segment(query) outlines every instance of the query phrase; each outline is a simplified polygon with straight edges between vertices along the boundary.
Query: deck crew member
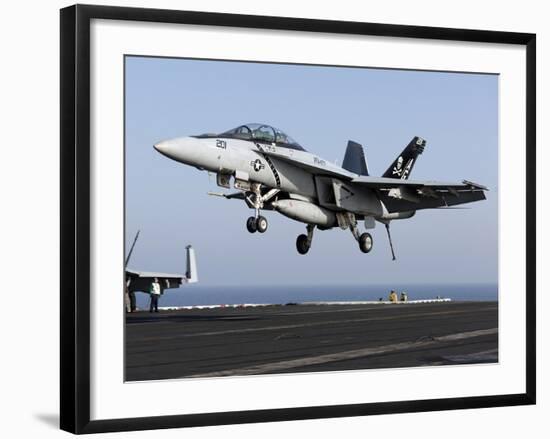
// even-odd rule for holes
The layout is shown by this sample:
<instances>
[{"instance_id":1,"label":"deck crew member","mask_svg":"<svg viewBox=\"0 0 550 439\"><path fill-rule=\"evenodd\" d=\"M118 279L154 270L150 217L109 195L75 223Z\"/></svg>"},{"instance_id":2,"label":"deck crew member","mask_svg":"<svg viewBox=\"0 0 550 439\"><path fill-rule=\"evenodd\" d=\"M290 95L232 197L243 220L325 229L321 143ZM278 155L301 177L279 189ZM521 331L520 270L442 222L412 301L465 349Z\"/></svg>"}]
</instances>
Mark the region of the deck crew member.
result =
<instances>
[{"instance_id":1,"label":"deck crew member","mask_svg":"<svg viewBox=\"0 0 550 439\"><path fill-rule=\"evenodd\" d=\"M150 312L158 312L158 301L159 297L161 294L161 289L160 284L158 280L158 278L154 278L154 280L151 284L150 289Z\"/></svg>"}]
</instances>

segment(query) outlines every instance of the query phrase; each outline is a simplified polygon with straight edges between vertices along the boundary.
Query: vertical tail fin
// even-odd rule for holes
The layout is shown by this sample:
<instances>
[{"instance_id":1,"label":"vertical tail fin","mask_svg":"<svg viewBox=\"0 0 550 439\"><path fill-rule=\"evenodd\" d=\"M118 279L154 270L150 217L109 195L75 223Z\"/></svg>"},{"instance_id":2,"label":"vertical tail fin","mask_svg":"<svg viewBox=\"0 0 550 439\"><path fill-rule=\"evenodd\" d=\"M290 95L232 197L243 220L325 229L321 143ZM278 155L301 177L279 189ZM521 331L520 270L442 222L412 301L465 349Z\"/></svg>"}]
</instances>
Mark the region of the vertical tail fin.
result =
<instances>
[{"instance_id":1,"label":"vertical tail fin","mask_svg":"<svg viewBox=\"0 0 550 439\"><path fill-rule=\"evenodd\" d=\"M344 159L342 165L343 168L349 171L357 174L362 175L369 176L368 169L364 152L362 145L359 144L350 140L348 143Z\"/></svg>"},{"instance_id":2,"label":"vertical tail fin","mask_svg":"<svg viewBox=\"0 0 550 439\"><path fill-rule=\"evenodd\" d=\"M196 263L195 252L192 246L188 245L186 248L187 256L186 271L186 275L185 273L187 283L194 283L198 282L198 278L197 267Z\"/></svg>"},{"instance_id":3,"label":"vertical tail fin","mask_svg":"<svg viewBox=\"0 0 550 439\"><path fill-rule=\"evenodd\" d=\"M407 146L395 160L382 176L387 178L404 179L408 179L418 156L422 153L426 145L426 141L419 137L414 137Z\"/></svg>"}]
</instances>

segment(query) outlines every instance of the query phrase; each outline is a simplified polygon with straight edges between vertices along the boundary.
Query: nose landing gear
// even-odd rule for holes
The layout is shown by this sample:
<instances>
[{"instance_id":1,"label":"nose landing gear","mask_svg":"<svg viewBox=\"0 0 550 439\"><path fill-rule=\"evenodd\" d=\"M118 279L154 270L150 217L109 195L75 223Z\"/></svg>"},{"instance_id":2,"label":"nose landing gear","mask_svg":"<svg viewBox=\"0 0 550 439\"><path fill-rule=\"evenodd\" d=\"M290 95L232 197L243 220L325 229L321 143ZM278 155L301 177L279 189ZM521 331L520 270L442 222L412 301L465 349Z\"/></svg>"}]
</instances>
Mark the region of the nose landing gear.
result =
<instances>
[{"instance_id":1,"label":"nose landing gear","mask_svg":"<svg viewBox=\"0 0 550 439\"><path fill-rule=\"evenodd\" d=\"M251 233L260 232L258 233L263 233L267 230L268 226L268 222L266 218L260 215L257 217L252 216L248 218L246 224L247 230Z\"/></svg>"},{"instance_id":2,"label":"nose landing gear","mask_svg":"<svg viewBox=\"0 0 550 439\"><path fill-rule=\"evenodd\" d=\"M255 233L257 231L256 218L254 217L249 217L246 223L247 230L251 233Z\"/></svg>"},{"instance_id":3,"label":"nose landing gear","mask_svg":"<svg viewBox=\"0 0 550 439\"><path fill-rule=\"evenodd\" d=\"M247 204L255 210L255 216L248 217L246 224L247 230L251 233L259 232L260 233L266 233L268 226L268 222L266 218L259 214L261 209L264 207L264 203L281 191L278 189L272 189L264 195L261 195L260 184L256 183L252 183L252 192L247 193L245 197Z\"/></svg>"},{"instance_id":4,"label":"nose landing gear","mask_svg":"<svg viewBox=\"0 0 550 439\"><path fill-rule=\"evenodd\" d=\"M267 230L268 226L268 223L266 218L260 215L256 219L256 228L259 233L263 233Z\"/></svg>"}]
</instances>

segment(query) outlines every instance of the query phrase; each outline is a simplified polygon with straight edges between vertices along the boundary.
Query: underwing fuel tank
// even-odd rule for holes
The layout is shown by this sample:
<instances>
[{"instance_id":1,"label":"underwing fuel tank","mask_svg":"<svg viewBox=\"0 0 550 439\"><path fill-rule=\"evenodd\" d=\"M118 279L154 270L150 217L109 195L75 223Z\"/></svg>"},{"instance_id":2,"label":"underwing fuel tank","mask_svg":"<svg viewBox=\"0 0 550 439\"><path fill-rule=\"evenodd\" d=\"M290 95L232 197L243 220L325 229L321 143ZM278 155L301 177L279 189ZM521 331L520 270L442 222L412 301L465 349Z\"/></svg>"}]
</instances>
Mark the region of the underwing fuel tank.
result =
<instances>
[{"instance_id":1,"label":"underwing fuel tank","mask_svg":"<svg viewBox=\"0 0 550 439\"><path fill-rule=\"evenodd\" d=\"M285 199L272 202L272 205L274 209L286 217L308 224L313 224L325 228L333 227L337 225L336 215L331 211L312 203L305 201L290 199Z\"/></svg>"},{"instance_id":2,"label":"underwing fuel tank","mask_svg":"<svg viewBox=\"0 0 550 439\"><path fill-rule=\"evenodd\" d=\"M414 211L409 211L399 212L389 213L385 212L382 216L379 217L379 219L384 220L388 220L407 219L413 217L416 213L416 211L412 210Z\"/></svg>"}]
</instances>

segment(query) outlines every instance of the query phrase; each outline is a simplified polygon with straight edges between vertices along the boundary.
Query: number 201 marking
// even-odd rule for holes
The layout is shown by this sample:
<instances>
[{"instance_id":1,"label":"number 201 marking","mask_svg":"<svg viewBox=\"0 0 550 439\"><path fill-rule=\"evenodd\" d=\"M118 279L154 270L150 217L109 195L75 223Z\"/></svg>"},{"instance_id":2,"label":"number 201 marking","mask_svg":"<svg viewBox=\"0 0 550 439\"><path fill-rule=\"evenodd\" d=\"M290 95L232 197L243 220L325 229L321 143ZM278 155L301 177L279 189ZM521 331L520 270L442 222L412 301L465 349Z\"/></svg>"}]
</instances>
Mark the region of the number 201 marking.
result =
<instances>
[{"instance_id":1,"label":"number 201 marking","mask_svg":"<svg viewBox=\"0 0 550 439\"><path fill-rule=\"evenodd\" d=\"M216 147L224 149L226 149L226 141L224 140L217 139L216 142Z\"/></svg>"}]
</instances>

